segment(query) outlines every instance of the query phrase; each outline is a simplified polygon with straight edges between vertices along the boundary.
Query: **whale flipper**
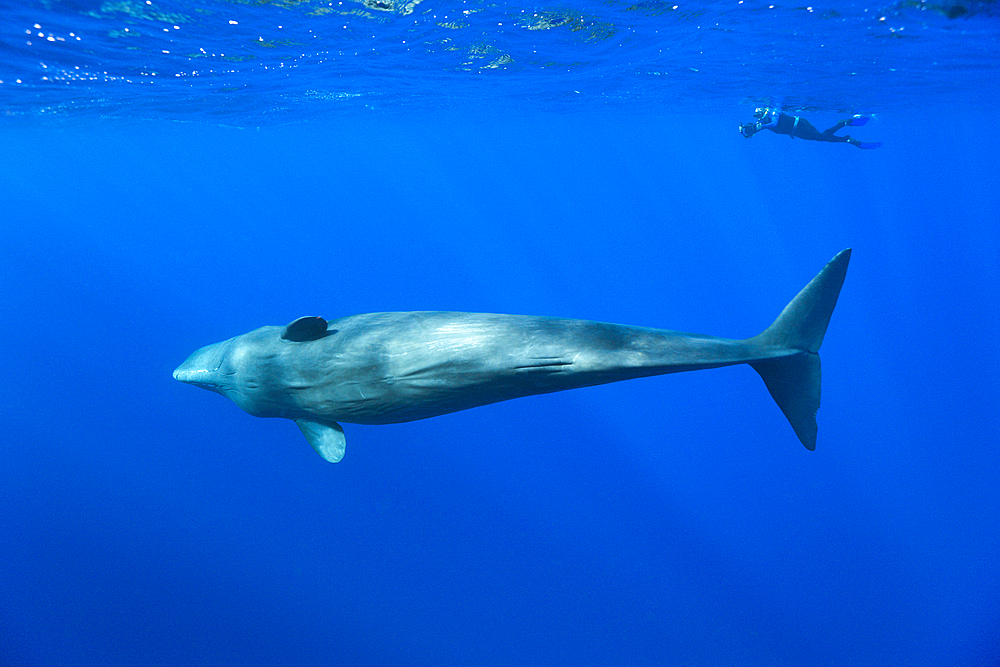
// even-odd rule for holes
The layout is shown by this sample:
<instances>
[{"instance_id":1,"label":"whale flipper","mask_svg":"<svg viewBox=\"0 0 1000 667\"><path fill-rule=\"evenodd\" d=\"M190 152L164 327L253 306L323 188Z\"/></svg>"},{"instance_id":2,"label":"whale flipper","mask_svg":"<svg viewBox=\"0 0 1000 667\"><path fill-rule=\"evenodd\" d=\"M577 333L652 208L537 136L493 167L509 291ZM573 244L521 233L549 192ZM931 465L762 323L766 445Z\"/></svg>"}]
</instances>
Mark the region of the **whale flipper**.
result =
<instances>
[{"instance_id":1,"label":"whale flipper","mask_svg":"<svg viewBox=\"0 0 1000 667\"><path fill-rule=\"evenodd\" d=\"M811 451L815 450L817 427L815 416L820 404L820 359L818 353L844 281L851 253L851 249L846 249L833 258L785 308L772 325L752 341L767 348L799 352L786 356L749 363L764 380L769 391L804 446Z\"/></svg>"},{"instance_id":2,"label":"whale flipper","mask_svg":"<svg viewBox=\"0 0 1000 667\"><path fill-rule=\"evenodd\" d=\"M336 422L322 423L304 419L296 419L295 421L305 436L310 445L328 462L337 463L343 458L345 452L346 440L342 427Z\"/></svg>"},{"instance_id":3,"label":"whale flipper","mask_svg":"<svg viewBox=\"0 0 1000 667\"><path fill-rule=\"evenodd\" d=\"M299 318L285 327L281 335L282 339L294 342L306 342L319 339L326 335L328 324L326 320L320 317L310 316Z\"/></svg>"}]
</instances>

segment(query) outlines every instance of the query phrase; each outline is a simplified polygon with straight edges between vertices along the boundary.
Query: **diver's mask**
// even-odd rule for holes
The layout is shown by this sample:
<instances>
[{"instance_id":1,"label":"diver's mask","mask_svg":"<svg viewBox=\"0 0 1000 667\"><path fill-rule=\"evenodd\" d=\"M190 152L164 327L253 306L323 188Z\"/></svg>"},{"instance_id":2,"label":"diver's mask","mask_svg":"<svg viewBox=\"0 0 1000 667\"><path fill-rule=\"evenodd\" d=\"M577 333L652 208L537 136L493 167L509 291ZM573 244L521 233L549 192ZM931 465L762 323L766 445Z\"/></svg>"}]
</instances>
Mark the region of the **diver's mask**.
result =
<instances>
[{"instance_id":1,"label":"diver's mask","mask_svg":"<svg viewBox=\"0 0 1000 667\"><path fill-rule=\"evenodd\" d=\"M763 120L769 114L770 108L759 107L755 109L754 116L757 120Z\"/></svg>"}]
</instances>

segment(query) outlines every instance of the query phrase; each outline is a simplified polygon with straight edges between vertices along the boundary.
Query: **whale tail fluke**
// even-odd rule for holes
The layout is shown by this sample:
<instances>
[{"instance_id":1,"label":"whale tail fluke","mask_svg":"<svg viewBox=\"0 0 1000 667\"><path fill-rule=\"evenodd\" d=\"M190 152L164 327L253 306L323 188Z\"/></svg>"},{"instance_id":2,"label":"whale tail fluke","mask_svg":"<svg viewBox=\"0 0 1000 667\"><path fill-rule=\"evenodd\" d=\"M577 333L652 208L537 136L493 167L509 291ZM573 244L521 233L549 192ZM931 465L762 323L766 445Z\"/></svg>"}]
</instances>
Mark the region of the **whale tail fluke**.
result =
<instances>
[{"instance_id":1,"label":"whale tail fluke","mask_svg":"<svg viewBox=\"0 0 1000 667\"><path fill-rule=\"evenodd\" d=\"M766 358L750 364L762 378L769 391L805 447L815 451L817 428L815 416L820 404L821 369L818 352L840 293L850 259L851 249L845 249L835 256L798 294L784 309L771 326L751 341L767 351Z\"/></svg>"}]
</instances>

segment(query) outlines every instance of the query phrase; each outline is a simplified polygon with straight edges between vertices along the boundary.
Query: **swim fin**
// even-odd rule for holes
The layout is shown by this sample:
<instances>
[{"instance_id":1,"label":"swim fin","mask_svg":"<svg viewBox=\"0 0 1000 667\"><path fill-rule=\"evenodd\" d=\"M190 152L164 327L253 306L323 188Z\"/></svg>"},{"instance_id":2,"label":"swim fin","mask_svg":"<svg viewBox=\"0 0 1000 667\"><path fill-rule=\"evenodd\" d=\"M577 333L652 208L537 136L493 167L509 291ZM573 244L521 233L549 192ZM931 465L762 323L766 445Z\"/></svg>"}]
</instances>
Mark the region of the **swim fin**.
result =
<instances>
[{"instance_id":1,"label":"swim fin","mask_svg":"<svg viewBox=\"0 0 1000 667\"><path fill-rule=\"evenodd\" d=\"M846 123L851 126L863 126L871 119L867 116L856 115Z\"/></svg>"},{"instance_id":2,"label":"swim fin","mask_svg":"<svg viewBox=\"0 0 1000 667\"><path fill-rule=\"evenodd\" d=\"M882 146L882 142L858 142L854 145L862 149L874 149L878 148Z\"/></svg>"}]
</instances>

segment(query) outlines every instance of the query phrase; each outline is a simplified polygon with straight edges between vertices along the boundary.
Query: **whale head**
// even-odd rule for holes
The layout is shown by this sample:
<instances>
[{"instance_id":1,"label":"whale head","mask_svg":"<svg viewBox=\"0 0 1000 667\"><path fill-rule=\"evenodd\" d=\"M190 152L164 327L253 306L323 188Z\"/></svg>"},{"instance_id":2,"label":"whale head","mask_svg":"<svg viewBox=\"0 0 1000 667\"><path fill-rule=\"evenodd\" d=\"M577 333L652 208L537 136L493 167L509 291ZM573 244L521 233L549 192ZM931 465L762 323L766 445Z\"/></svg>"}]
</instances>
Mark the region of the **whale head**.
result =
<instances>
[{"instance_id":1,"label":"whale head","mask_svg":"<svg viewBox=\"0 0 1000 667\"><path fill-rule=\"evenodd\" d=\"M294 356L297 345L327 336L327 321L317 317L306 317L298 320L285 327L267 326L221 342L208 345L195 351L173 372L173 379L218 393L228 398L249 414L261 417L281 417L296 418L298 411L289 408L287 390L290 385L302 387L295 370L288 360Z\"/></svg>"},{"instance_id":2,"label":"whale head","mask_svg":"<svg viewBox=\"0 0 1000 667\"><path fill-rule=\"evenodd\" d=\"M310 316L297 319L285 327L266 326L234 338L199 348L173 371L173 379L218 393L228 398L247 413L260 417L283 417L294 420L315 450L327 461L336 462L344 456L345 442L343 430L336 421L312 415L297 402L299 396L312 388L311 376L315 375L313 361L324 359L321 348L318 356L303 355L303 346L336 333L328 330L328 322L321 317ZM294 363L299 358L305 358L305 364Z\"/></svg>"},{"instance_id":3,"label":"whale head","mask_svg":"<svg viewBox=\"0 0 1000 667\"><path fill-rule=\"evenodd\" d=\"M223 395L245 411L255 416L278 416L269 395L274 388L265 380L274 373L270 363L275 357L271 340L278 337L271 331L277 327L265 327L252 332L200 348L190 355L173 373L173 379Z\"/></svg>"},{"instance_id":4,"label":"whale head","mask_svg":"<svg viewBox=\"0 0 1000 667\"><path fill-rule=\"evenodd\" d=\"M232 388L234 379L237 373L228 354L236 338L205 346L195 351L179 366L173 371L173 379L225 395L226 390Z\"/></svg>"}]
</instances>

